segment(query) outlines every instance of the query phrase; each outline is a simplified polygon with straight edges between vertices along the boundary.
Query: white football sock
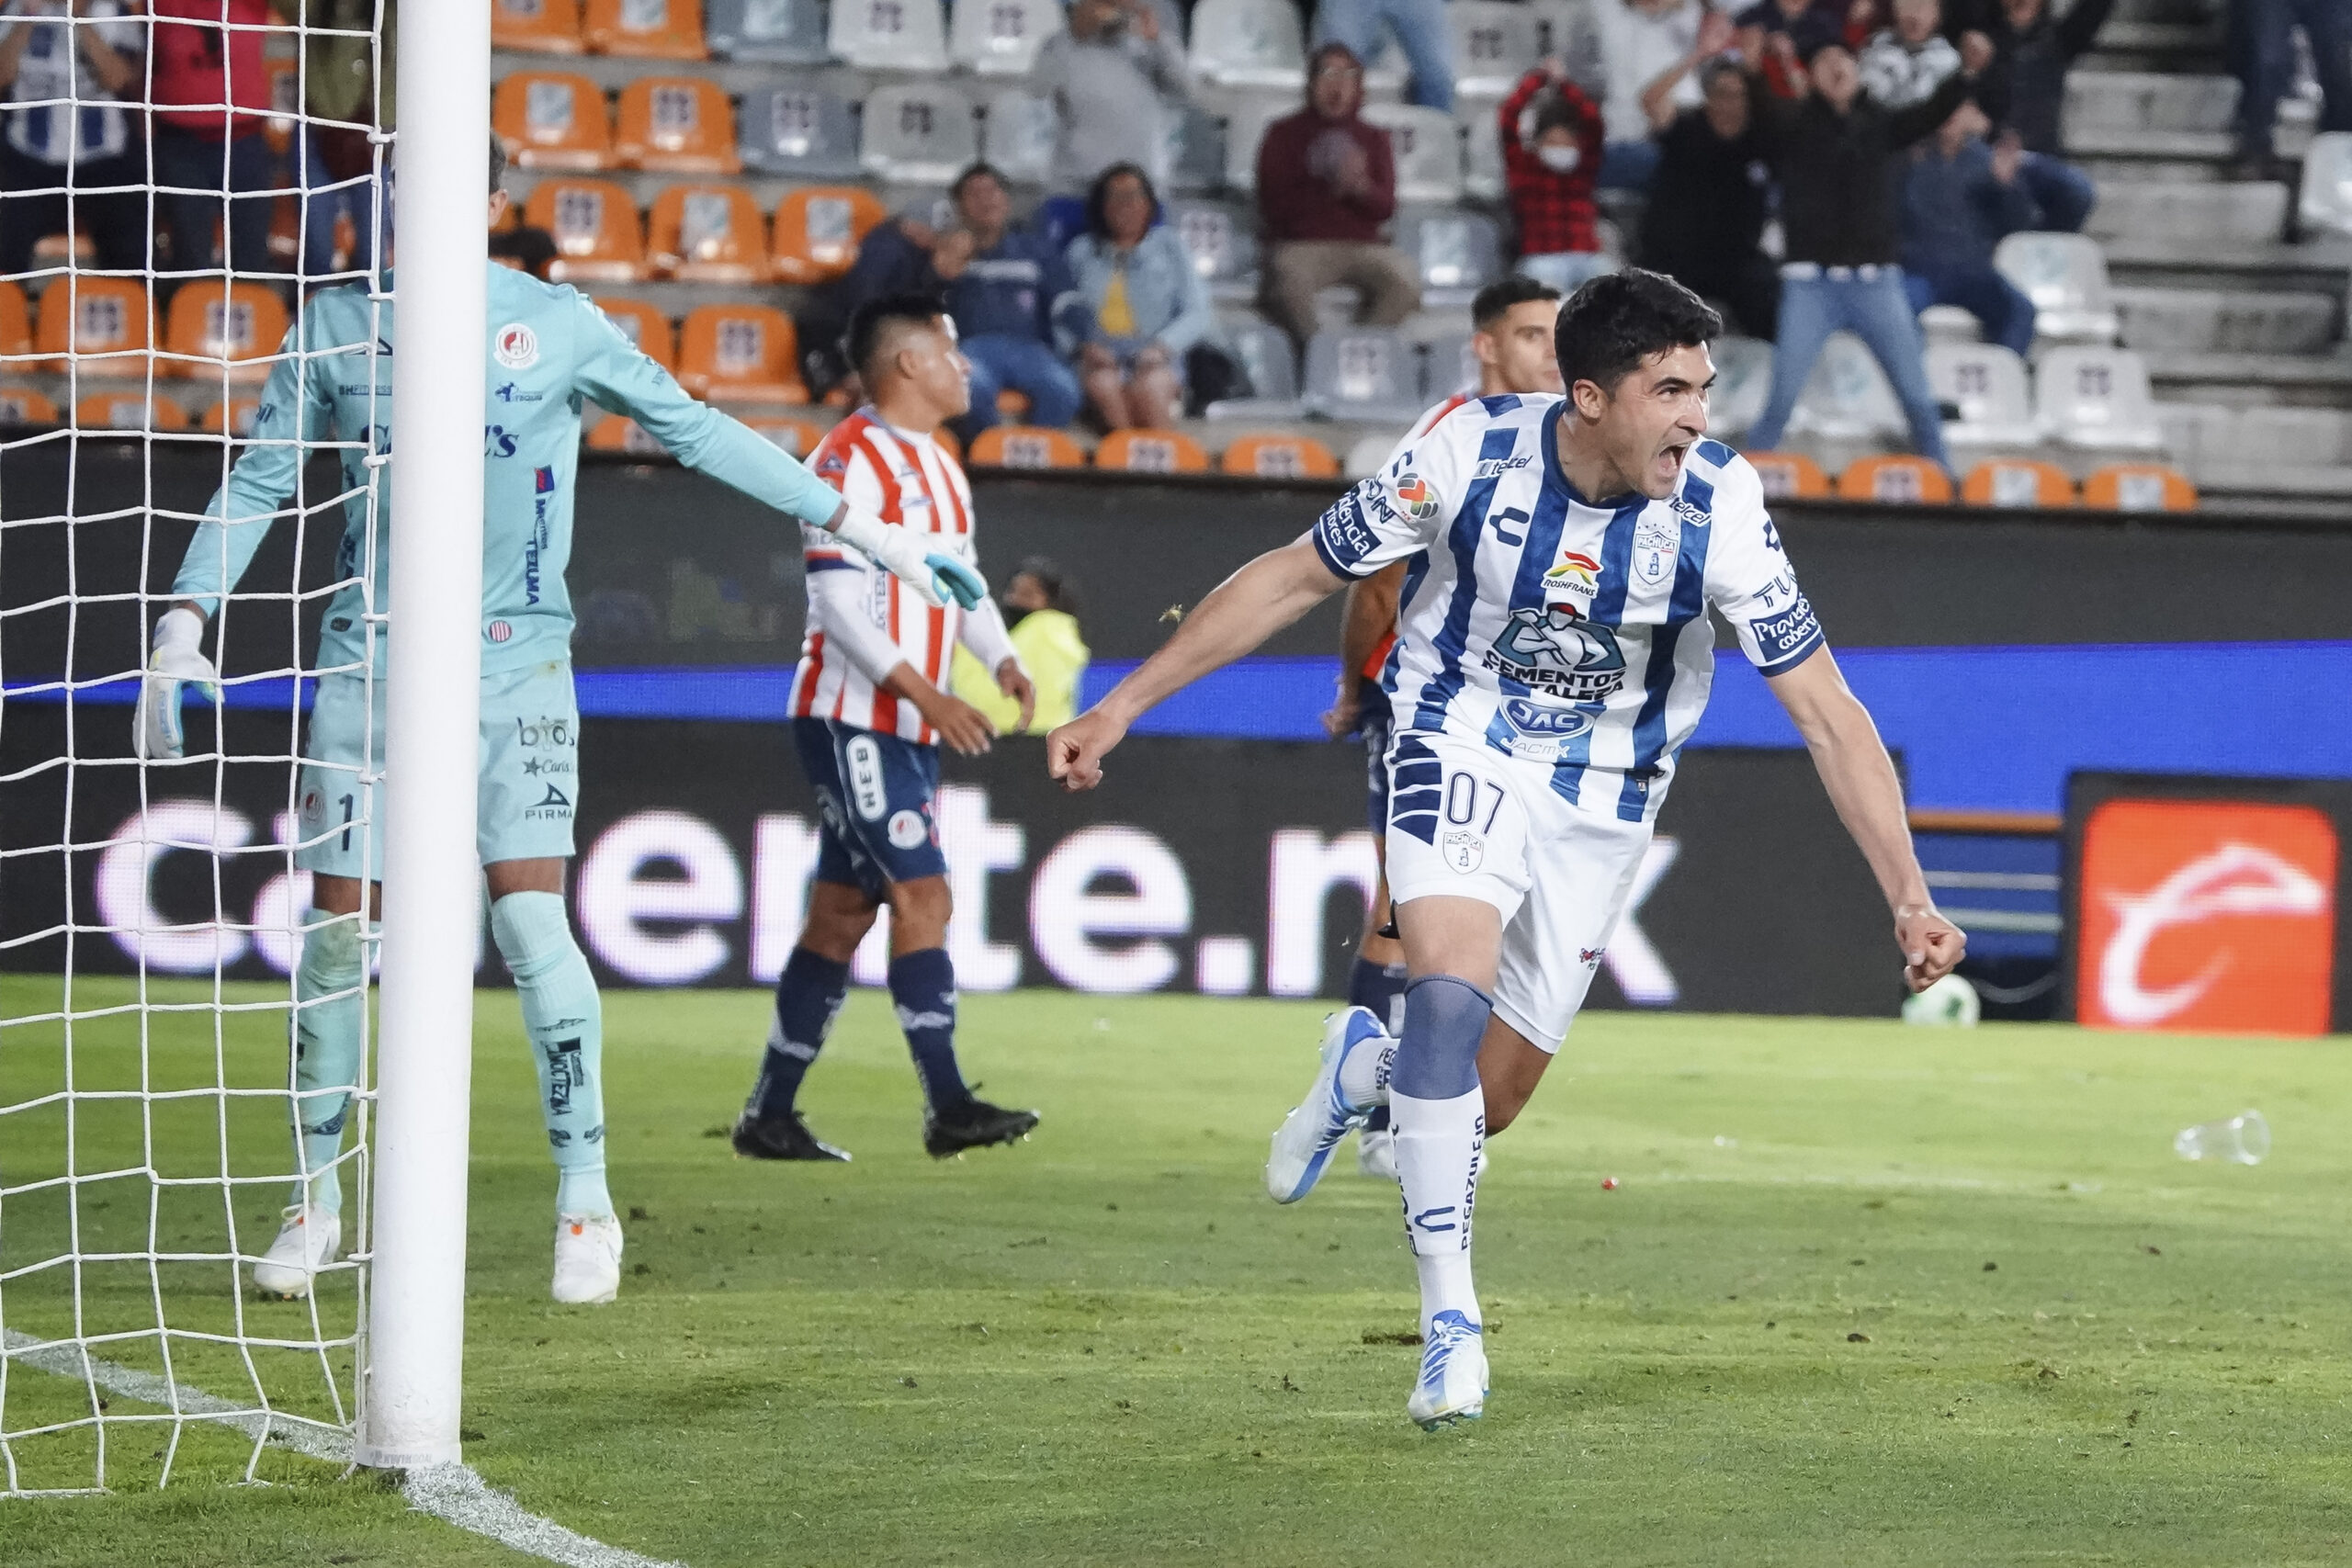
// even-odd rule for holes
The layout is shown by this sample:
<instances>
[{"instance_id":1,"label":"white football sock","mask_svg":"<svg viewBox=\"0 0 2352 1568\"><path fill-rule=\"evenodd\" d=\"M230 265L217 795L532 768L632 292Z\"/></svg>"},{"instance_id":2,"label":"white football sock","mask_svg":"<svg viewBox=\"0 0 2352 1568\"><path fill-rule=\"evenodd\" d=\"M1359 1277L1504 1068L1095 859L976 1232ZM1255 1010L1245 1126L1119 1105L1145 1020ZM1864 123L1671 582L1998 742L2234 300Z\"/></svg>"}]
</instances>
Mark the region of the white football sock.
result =
<instances>
[{"instance_id":1,"label":"white football sock","mask_svg":"<svg viewBox=\"0 0 2352 1568\"><path fill-rule=\"evenodd\" d=\"M1396 1046L1394 1040L1383 1039L1360 1044L1342 1063L1337 1082L1341 1098L1351 1106L1362 1111L1390 1102L1389 1082Z\"/></svg>"},{"instance_id":2,"label":"white football sock","mask_svg":"<svg viewBox=\"0 0 2352 1568\"><path fill-rule=\"evenodd\" d=\"M1392 1091L1390 1100L1395 1151L1409 1240L1416 1257L1421 1292L1421 1317L1424 1333L1435 1313L1459 1310L1473 1325L1483 1322L1471 1277L1472 1219L1484 1142L1483 1089L1475 1089L1449 1100L1423 1100Z\"/></svg>"}]
</instances>

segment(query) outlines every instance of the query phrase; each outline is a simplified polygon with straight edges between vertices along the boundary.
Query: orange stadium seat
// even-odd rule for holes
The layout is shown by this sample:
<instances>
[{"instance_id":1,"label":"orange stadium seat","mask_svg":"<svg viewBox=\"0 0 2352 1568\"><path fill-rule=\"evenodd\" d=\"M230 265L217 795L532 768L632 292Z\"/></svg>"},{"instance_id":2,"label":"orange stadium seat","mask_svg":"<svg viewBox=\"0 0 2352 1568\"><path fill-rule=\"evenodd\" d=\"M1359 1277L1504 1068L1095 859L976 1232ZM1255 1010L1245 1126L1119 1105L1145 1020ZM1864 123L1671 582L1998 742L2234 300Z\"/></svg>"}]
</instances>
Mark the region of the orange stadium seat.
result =
<instances>
[{"instance_id":1,"label":"orange stadium seat","mask_svg":"<svg viewBox=\"0 0 2352 1568\"><path fill-rule=\"evenodd\" d=\"M1893 503L1949 503L1954 497L1950 476L1938 465L1926 458L1906 455L1864 457L1854 460L1840 473L1836 490L1839 499Z\"/></svg>"},{"instance_id":2,"label":"orange stadium seat","mask_svg":"<svg viewBox=\"0 0 2352 1568\"><path fill-rule=\"evenodd\" d=\"M657 197L649 218L649 260L657 275L690 281L718 283L766 282L771 271L765 239L765 225L750 194L740 186L726 185L672 186Z\"/></svg>"},{"instance_id":3,"label":"orange stadium seat","mask_svg":"<svg viewBox=\"0 0 2352 1568\"><path fill-rule=\"evenodd\" d=\"M774 308L751 304L705 304L687 314L682 330L678 379L691 393L708 399L805 404L809 399L798 369L797 334L791 319Z\"/></svg>"},{"instance_id":4,"label":"orange stadium seat","mask_svg":"<svg viewBox=\"0 0 2352 1568\"><path fill-rule=\"evenodd\" d=\"M155 329L154 317L144 288L127 279L74 275L52 284L43 294L36 330L35 352L50 357L41 367L62 375L68 368L63 355L76 355L83 374L104 377L129 377L145 374Z\"/></svg>"},{"instance_id":5,"label":"orange stadium seat","mask_svg":"<svg viewBox=\"0 0 2352 1568\"><path fill-rule=\"evenodd\" d=\"M582 36L590 51L606 55L697 61L707 59L700 0L584 0Z\"/></svg>"},{"instance_id":6,"label":"orange stadium seat","mask_svg":"<svg viewBox=\"0 0 2352 1568\"><path fill-rule=\"evenodd\" d=\"M713 81L690 76L646 76L632 80L619 96L613 152L622 164L648 170L734 175L741 170L741 160L737 151L733 112L726 96Z\"/></svg>"},{"instance_id":7,"label":"orange stadium seat","mask_svg":"<svg viewBox=\"0 0 2352 1568\"><path fill-rule=\"evenodd\" d=\"M971 466L1033 469L1081 468L1086 466L1086 454L1075 440L1062 431L1018 424L993 426L978 435L970 450Z\"/></svg>"},{"instance_id":8,"label":"orange stadium seat","mask_svg":"<svg viewBox=\"0 0 2352 1568\"><path fill-rule=\"evenodd\" d=\"M642 231L636 206L625 187L609 181L574 178L544 180L534 189L526 204L526 221L550 233L560 253L548 269L553 281L639 281L647 275Z\"/></svg>"},{"instance_id":9,"label":"orange stadium seat","mask_svg":"<svg viewBox=\"0 0 2352 1568\"><path fill-rule=\"evenodd\" d=\"M659 308L640 300L598 298L594 301L641 351L664 368L674 372L676 362L675 332L670 320Z\"/></svg>"},{"instance_id":10,"label":"orange stadium seat","mask_svg":"<svg viewBox=\"0 0 2352 1568\"><path fill-rule=\"evenodd\" d=\"M26 387L0 386L0 426L54 424L58 423L58 411L53 401L40 391Z\"/></svg>"},{"instance_id":11,"label":"orange stadium seat","mask_svg":"<svg viewBox=\"0 0 2352 1568\"><path fill-rule=\"evenodd\" d=\"M1219 464L1224 473L1272 479L1311 478L1338 478L1341 472L1339 460L1328 446L1311 438L1282 434L1261 434L1238 436L1226 448Z\"/></svg>"},{"instance_id":12,"label":"orange stadium seat","mask_svg":"<svg viewBox=\"0 0 2352 1568\"><path fill-rule=\"evenodd\" d=\"M0 356L17 356L30 354L32 346L30 316L27 299L21 288L13 282L0 281Z\"/></svg>"},{"instance_id":13,"label":"orange stadium seat","mask_svg":"<svg viewBox=\"0 0 2352 1568\"><path fill-rule=\"evenodd\" d=\"M523 168L592 171L611 167L615 161L608 111L603 93L590 78L571 72L514 72L499 82L493 99L492 124L513 160Z\"/></svg>"},{"instance_id":14,"label":"orange stadium seat","mask_svg":"<svg viewBox=\"0 0 2352 1568\"><path fill-rule=\"evenodd\" d=\"M1206 451L1193 438L1174 431L1123 429L1111 432L1097 447L1093 462L1098 468L1155 473L1206 473L1210 466Z\"/></svg>"},{"instance_id":15,"label":"orange stadium seat","mask_svg":"<svg viewBox=\"0 0 2352 1568\"><path fill-rule=\"evenodd\" d=\"M805 458L822 439L821 432L814 423L800 419L775 417L752 417L742 423L793 457Z\"/></svg>"},{"instance_id":16,"label":"orange stadium seat","mask_svg":"<svg viewBox=\"0 0 2352 1568\"><path fill-rule=\"evenodd\" d=\"M648 457L666 456L666 449L653 436L632 420L619 414L608 414L590 429L585 443L587 448L594 451Z\"/></svg>"},{"instance_id":17,"label":"orange stadium seat","mask_svg":"<svg viewBox=\"0 0 2352 1568\"><path fill-rule=\"evenodd\" d=\"M1980 506L2063 508L2075 504L2075 486L2066 471L2053 463L2034 459L2006 457L1981 461L1965 476L1960 494L1965 503Z\"/></svg>"},{"instance_id":18,"label":"orange stadium seat","mask_svg":"<svg viewBox=\"0 0 2352 1568\"><path fill-rule=\"evenodd\" d=\"M584 51L577 0L492 0L492 31L493 48L560 54L576 54Z\"/></svg>"},{"instance_id":19,"label":"orange stadium seat","mask_svg":"<svg viewBox=\"0 0 2352 1568\"><path fill-rule=\"evenodd\" d=\"M252 435L260 407L258 399L236 398L216 401L205 411L199 422L199 428L208 433L243 437Z\"/></svg>"},{"instance_id":20,"label":"orange stadium seat","mask_svg":"<svg viewBox=\"0 0 2352 1568\"><path fill-rule=\"evenodd\" d=\"M88 430L153 431L180 431L188 427L186 413L174 400L160 393L151 399L140 391L99 392L85 397L75 406L74 423L77 428Z\"/></svg>"},{"instance_id":21,"label":"orange stadium seat","mask_svg":"<svg viewBox=\"0 0 2352 1568\"><path fill-rule=\"evenodd\" d=\"M1767 451L1742 453L1759 475L1763 495L1768 499L1816 498L1829 496L1832 488L1826 475L1813 459L1801 454Z\"/></svg>"},{"instance_id":22,"label":"orange stadium seat","mask_svg":"<svg viewBox=\"0 0 2352 1568\"><path fill-rule=\"evenodd\" d=\"M814 186L793 191L781 200L775 216L773 252L775 276L784 283L818 284L836 279L849 270L867 232L888 217L887 209L874 194L855 186Z\"/></svg>"},{"instance_id":23,"label":"orange stadium seat","mask_svg":"<svg viewBox=\"0 0 2352 1568\"><path fill-rule=\"evenodd\" d=\"M164 375L218 379L220 362L227 362L232 381L265 380L272 368L266 357L277 352L288 325L286 309L277 293L263 285L201 278L184 285L173 298L166 321L165 349L173 356L159 367Z\"/></svg>"},{"instance_id":24,"label":"orange stadium seat","mask_svg":"<svg viewBox=\"0 0 2352 1568\"><path fill-rule=\"evenodd\" d=\"M2146 463L2109 465L2094 470L2082 482L2082 502L2086 507L2131 511L2188 511L2198 507L2198 491L2186 476L2167 466Z\"/></svg>"}]
</instances>

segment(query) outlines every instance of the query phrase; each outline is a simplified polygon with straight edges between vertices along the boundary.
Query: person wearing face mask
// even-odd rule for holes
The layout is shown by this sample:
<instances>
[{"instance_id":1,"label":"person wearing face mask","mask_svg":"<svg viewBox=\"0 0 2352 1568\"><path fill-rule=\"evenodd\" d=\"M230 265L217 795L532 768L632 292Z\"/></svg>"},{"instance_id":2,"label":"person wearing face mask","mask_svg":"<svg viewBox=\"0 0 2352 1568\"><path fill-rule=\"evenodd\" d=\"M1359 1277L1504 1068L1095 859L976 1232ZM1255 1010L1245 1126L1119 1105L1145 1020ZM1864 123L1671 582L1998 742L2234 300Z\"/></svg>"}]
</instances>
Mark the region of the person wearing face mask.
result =
<instances>
[{"instance_id":1,"label":"person wearing face mask","mask_svg":"<svg viewBox=\"0 0 2352 1568\"><path fill-rule=\"evenodd\" d=\"M967 649L958 647L951 685L956 694L980 711L1003 734L1045 732L1074 717L1080 679L1091 658L1077 618L1078 594L1057 563L1045 557L1024 558L1008 580L1001 604L1012 647L1028 673L1035 691L1035 712L1024 730L1017 702L1001 692L987 667Z\"/></svg>"},{"instance_id":2,"label":"person wearing face mask","mask_svg":"<svg viewBox=\"0 0 2352 1568\"><path fill-rule=\"evenodd\" d=\"M1565 293L1615 265L1598 247L1594 190L1603 156L1604 138L1602 114L1567 75L1563 62L1555 56L1528 73L1498 109L1498 122L1508 190L1518 231L1519 272Z\"/></svg>"}]
</instances>

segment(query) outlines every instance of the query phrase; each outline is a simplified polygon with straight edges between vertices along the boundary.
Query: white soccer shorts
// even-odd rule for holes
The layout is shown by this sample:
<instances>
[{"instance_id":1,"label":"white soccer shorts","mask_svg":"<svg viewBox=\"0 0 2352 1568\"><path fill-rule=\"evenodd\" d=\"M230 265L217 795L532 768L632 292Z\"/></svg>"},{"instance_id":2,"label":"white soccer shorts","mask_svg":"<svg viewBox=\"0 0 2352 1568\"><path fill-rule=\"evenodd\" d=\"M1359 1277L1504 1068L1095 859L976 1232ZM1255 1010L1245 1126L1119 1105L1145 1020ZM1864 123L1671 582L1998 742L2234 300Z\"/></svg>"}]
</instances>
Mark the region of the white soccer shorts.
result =
<instances>
[{"instance_id":1,"label":"white soccer shorts","mask_svg":"<svg viewBox=\"0 0 2352 1568\"><path fill-rule=\"evenodd\" d=\"M1613 810L1617 789L1598 789L1600 774L1588 781L1586 794L1606 795L1612 809L1603 813L1576 805L1554 789L1552 765L1516 759L1481 744L1444 735L1408 733L1399 735L1390 750L1391 812L1385 837L1387 871L1394 900L1400 905L1427 895L1473 897L1494 906L1505 922L1495 994L1495 1015L1548 1054L1556 1052L1583 1002L1632 892L1653 833L1651 821L1623 821Z\"/></svg>"}]
</instances>

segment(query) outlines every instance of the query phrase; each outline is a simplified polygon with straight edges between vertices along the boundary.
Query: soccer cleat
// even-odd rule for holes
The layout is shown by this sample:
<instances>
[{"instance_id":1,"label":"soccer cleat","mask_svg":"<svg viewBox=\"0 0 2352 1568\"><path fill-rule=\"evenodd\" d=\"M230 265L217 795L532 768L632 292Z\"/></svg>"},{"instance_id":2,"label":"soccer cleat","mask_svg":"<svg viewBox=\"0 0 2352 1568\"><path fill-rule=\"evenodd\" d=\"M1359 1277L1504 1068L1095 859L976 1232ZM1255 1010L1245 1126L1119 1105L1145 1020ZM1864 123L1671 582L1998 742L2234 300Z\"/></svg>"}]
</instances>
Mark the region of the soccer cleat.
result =
<instances>
[{"instance_id":1,"label":"soccer cleat","mask_svg":"<svg viewBox=\"0 0 2352 1568\"><path fill-rule=\"evenodd\" d=\"M1348 1106L1339 1089L1340 1068L1351 1052L1387 1038L1375 1016L1365 1008L1352 1007L1329 1016L1317 1076L1304 1101L1290 1112L1273 1135L1264 1175L1268 1190L1276 1202L1290 1203L1302 1200L1312 1189L1327 1168L1331 1151L1347 1133L1362 1123L1369 1111Z\"/></svg>"},{"instance_id":2,"label":"soccer cleat","mask_svg":"<svg viewBox=\"0 0 2352 1568\"><path fill-rule=\"evenodd\" d=\"M1387 1128L1374 1129L1367 1127L1359 1134L1358 1166L1361 1174L1392 1182L1399 1179L1395 1154L1393 1131Z\"/></svg>"},{"instance_id":3,"label":"soccer cleat","mask_svg":"<svg viewBox=\"0 0 2352 1568\"><path fill-rule=\"evenodd\" d=\"M1473 1324L1457 1309L1435 1314L1429 1329L1420 1375L1408 1405L1408 1416L1426 1431L1482 1416L1488 1378L1481 1325Z\"/></svg>"},{"instance_id":4,"label":"soccer cleat","mask_svg":"<svg viewBox=\"0 0 2352 1568\"><path fill-rule=\"evenodd\" d=\"M952 1157L969 1148L1018 1142L1037 1125L1040 1115L1035 1111L1005 1109L975 1098L969 1098L944 1112L927 1108L923 1126L924 1149L935 1158Z\"/></svg>"},{"instance_id":5,"label":"soccer cleat","mask_svg":"<svg viewBox=\"0 0 2352 1568\"><path fill-rule=\"evenodd\" d=\"M254 1265L254 1290L264 1296L289 1300L308 1298L315 1274L336 1258L340 1247L340 1214L319 1206L297 1204L284 1209L281 1227L265 1257Z\"/></svg>"},{"instance_id":6,"label":"soccer cleat","mask_svg":"<svg viewBox=\"0 0 2352 1568\"><path fill-rule=\"evenodd\" d=\"M616 1216L607 1215L559 1214L557 1223L551 1296L562 1304L604 1304L615 1300L619 1281L624 1236Z\"/></svg>"},{"instance_id":7,"label":"soccer cleat","mask_svg":"<svg viewBox=\"0 0 2352 1568\"><path fill-rule=\"evenodd\" d=\"M853 1157L849 1152L817 1139L797 1110L780 1117L761 1117L748 1108L740 1117L731 1133L732 1146L738 1156L755 1159L849 1162Z\"/></svg>"}]
</instances>

